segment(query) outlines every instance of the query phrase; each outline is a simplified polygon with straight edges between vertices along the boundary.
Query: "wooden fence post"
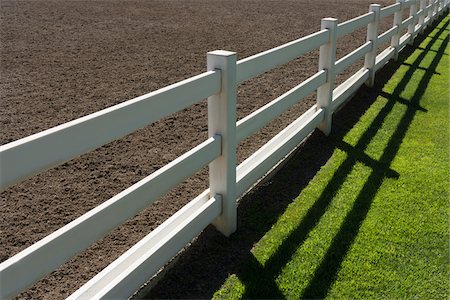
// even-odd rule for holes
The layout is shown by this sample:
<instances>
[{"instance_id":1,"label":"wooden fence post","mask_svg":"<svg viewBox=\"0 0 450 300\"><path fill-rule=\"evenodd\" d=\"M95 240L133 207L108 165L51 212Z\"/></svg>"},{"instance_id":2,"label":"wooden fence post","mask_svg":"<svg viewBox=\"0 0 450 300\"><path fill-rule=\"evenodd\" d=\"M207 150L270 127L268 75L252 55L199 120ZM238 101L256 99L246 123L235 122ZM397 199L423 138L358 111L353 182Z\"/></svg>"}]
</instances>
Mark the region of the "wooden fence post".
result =
<instances>
[{"instance_id":1,"label":"wooden fence post","mask_svg":"<svg viewBox=\"0 0 450 300\"><path fill-rule=\"evenodd\" d=\"M410 12L409 16L412 17L412 22L409 24L408 29L408 34L410 34L409 40L408 43L409 45L413 45L415 37L415 33L414 35L417 18L417 1L415 0L411 6L410 7Z\"/></svg>"},{"instance_id":2,"label":"wooden fence post","mask_svg":"<svg viewBox=\"0 0 450 300\"><path fill-rule=\"evenodd\" d=\"M321 22L321 30L328 29L330 33L329 42L320 47L319 66L319 71L326 69L327 71L327 82L317 89L317 106L325 110L325 115L324 119L318 127L325 135L329 135L331 131L332 119L332 102L334 86L335 76L336 47L337 39L337 28L338 20L334 18L323 18Z\"/></svg>"},{"instance_id":3,"label":"wooden fence post","mask_svg":"<svg viewBox=\"0 0 450 300\"><path fill-rule=\"evenodd\" d=\"M399 42L401 34L402 26L403 14L404 0L397 0L396 2L400 4L400 11L396 12L395 11L393 25L397 27L398 29L396 33L391 39L391 47L395 48L393 58L396 62L398 60L399 46Z\"/></svg>"},{"instance_id":4,"label":"wooden fence post","mask_svg":"<svg viewBox=\"0 0 450 300\"><path fill-rule=\"evenodd\" d=\"M375 78L375 67L378 45L378 37L380 21L380 17L381 5L377 4L370 4L369 12L374 12L374 21L368 24L367 31L367 42L372 42L372 50L365 55L365 66L369 71L369 77L365 84L369 87L373 87Z\"/></svg>"},{"instance_id":5,"label":"wooden fence post","mask_svg":"<svg viewBox=\"0 0 450 300\"><path fill-rule=\"evenodd\" d=\"M211 195L220 194L222 197L222 213L213 223L220 232L227 236L236 231L237 225L236 196L236 90L237 86L236 73L236 53L226 51L218 50L207 53L207 66L208 70L221 70L221 92L208 98L208 132L210 137L219 134L222 138L222 155L218 158L209 164L209 180Z\"/></svg>"}]
</instances>

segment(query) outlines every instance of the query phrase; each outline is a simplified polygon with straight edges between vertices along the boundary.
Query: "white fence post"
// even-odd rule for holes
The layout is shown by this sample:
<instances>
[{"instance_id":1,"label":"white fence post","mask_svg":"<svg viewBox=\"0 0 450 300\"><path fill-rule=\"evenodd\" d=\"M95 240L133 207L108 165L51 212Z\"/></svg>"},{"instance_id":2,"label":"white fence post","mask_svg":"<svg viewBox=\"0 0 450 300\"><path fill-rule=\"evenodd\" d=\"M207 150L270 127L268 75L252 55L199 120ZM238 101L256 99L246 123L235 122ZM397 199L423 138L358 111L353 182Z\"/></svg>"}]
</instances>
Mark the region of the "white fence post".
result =
<instances>
[{"instance_id":1,"label":"white fence post","mask_svg":"<svg viewBox=\"0 0 450 300\"><path fill-rule=\"evenodd\" d=\"M415 37L414 35L416 22L417 14L417 1L413 1L415 2L410 6L410 12L409 16L412 17L412 22L409 24L408 29L408 34L410 34L409 40L408 43L409 45L413 45Z\"/></svg>"},{"instance_id":2,"label":"white fence post","mask_svg":"<svg viewBox=\"0 0 450 300\"><path fill-rule=\"evenodd\" d=\"M425 12L426 4L426 0L420 0L420 10L422 10L422 13L420 17L419 18L419 24L421 27L420 32L423 33L425 29L424 23L425 17L426 10Z\"/></svg>"},{"instance_id":3,"label":"white fence post","mask_svg":"<svg viewBox=\"0 0 450 300\"><path fill-rule=\"evenodd\" d=\"M222 213L213 223L218 230L227 236L236 231L237 225L236 196L236 89L237 85L236 74L236 53L219 50L207 53L207 66L208 70L221 69L221 92L208 98L208 131L210 137L219 134L222 138L222 155L218 158L209 164L209 175L211 195L220 194L222 197Z\"/></svg>"},{"instance_id":4,"label":"white fence post","mask_svg":"<svg viewBox=\"0 0 450 300\"><path fill-rule=\"evenodd\" d=\"M428 24L431 24L432 22L433 15L434 5L434 0L429 0L429 4L433 5L429 8L428 12L428 16L429 20Z\"/></svg>"},{"instance_id":5,"label":"white fence post","mask_svg":"<svg viewBox=\"0 0 450 300\"><path fill-rule=\"evenodd\" d=\"M435 19L437 14L437 6L438 0L433 0L432 13L433 11L432 16L432 21L433 23Z\"/></svg>"},{"instance_id":6,"label":"white fence post","mask_svg":"<svg viewBox=\"0 0 450 300\"><path fill-rule=\"evenodd\" d=\"M336 47L337 41L337 28L338 20L334 18L324 18L321 22L321 30L328 29L330 33L330 37L328 43L323 45L320 47L319 66L319 71L326 69L327 71L327 82L317 89L317 106L325 111L324 119L318 127L325 135L329 135L331 131L332 119L332 102L334 86L335 76Z\"/></svg>"},{"instance_id":7,"label":"white fence post","mask_svg":"<svg viewBox=\"0 0 450 300\"><path fill-rule=\"evenodd\" d=\"M380 17L381 5L377 4L371 4L368 12L372 12L375 14L374 21L368 24L367 31L367 41L372 43L372 50L365 55L365 68L369 69L369 77L366 83L367 87L373 87L375 78L375 65L377 53L378 45L378 35L379 31Z\"/></svg>"},{"instance_id":8,"label":"white fence post","mask_svg":"<svg viewBox=\"0 0 450 300\"><path fill-rule=\"evenodd\" d=\"M397 27L398 29L396 33L391 39L391 47L395 48L393 58L395 61L398 60L399 46L399 42L401 34L402 26L403 14L404 0L398 0L395 2L400 3L400 10L394 14L394 20L393 25Z\"/></svg>"},{"instance_id":9,"label":"white fence post","mask_svg":"<svg viewBox=\"0 0 450 300\"><path fill-rule=\"evenodd\" d=\"M439 16L439 0L436 0L435 9L435 15L434 19L436 20Z\"/></svg>"}]
</instances>

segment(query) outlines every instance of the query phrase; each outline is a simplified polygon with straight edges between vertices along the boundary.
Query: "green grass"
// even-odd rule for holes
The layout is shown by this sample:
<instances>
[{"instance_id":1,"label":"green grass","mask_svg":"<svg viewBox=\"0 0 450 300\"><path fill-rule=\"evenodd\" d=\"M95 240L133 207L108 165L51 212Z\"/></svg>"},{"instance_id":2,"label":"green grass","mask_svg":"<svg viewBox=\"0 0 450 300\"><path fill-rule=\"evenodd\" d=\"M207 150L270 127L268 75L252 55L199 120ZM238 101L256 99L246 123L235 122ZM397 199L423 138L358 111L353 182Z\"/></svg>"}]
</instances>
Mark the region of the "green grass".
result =
<instances>
[{"instance_id":1,"label":"green grass","mask_svg":"<svg viewBox=\"0 0 450 300\"><path fill-rule=\"evenodd\" d=\"M424 38L416 50L400 58L393 76L382 86L377 98L356 124L346 125L346 121L336 122L330 138L336 146L332 156L311 181L292 202L270 230L252 247L250 259L240 266L239 272L230 275L214 295L214 299L260 298L390 298L448 299L450 294L449 281L450 274L449 259L449 94L449 55L448 42L450 17L446 16L440 24Z\"/></svg>"}]
</instances>

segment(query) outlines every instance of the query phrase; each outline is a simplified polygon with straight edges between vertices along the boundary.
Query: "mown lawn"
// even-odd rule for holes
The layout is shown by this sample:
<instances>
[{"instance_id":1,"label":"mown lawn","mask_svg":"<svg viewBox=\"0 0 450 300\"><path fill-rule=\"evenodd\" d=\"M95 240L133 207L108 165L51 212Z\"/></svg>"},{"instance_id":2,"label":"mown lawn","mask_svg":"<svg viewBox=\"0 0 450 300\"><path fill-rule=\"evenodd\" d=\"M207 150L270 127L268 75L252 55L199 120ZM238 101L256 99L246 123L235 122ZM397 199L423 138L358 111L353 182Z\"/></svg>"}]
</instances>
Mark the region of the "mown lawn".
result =
<instances>
[{"instance_id":1,"label":"mown lawn","mask_svg":"<svg viewBox=\"0 0 450 300\"><path fill-rule=\"evenodd\" d=\"M449 15L407 55L401 55L393 76L383 84L374 102L354 126L343 121L335 123L331 138L335 147L334 153L309 184L289 206L273 227L252 248L252 258L241 266L238 274L230 274L220 290L213 296L217 299L250 298L384 298L448 299L450 271L449 254L449 98ZM357 98L351 101L365 101Z\"/></svg>"}]
</instances>

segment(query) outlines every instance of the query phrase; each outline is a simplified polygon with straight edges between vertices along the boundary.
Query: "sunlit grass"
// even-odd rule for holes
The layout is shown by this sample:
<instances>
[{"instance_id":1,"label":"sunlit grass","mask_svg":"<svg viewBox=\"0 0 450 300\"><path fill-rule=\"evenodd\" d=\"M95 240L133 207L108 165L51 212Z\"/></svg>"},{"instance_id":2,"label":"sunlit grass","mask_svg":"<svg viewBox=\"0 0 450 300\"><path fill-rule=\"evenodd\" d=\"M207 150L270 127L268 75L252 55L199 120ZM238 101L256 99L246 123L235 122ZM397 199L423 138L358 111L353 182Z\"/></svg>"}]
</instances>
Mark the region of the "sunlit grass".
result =
<instances>
[{"instance_id":1,"label":"sunlit grass","mask_svg":"<svg viewBox=\"0 0 450 300\"><path fill-rule=\"evenodd\" d=\"M337 147L332 156L310 183L290 205L276 223L252 249L254 259L242 265L238 274L231 274L214 296L218 299L259 298L389 298L447 299L449 294L449 175L449 96L449 57L448 40L450 19L448 15L400 66L393 76L384 86L379 96L355 126L349 129L337 127L330 137Z\"/></svg>"}]
</instances>

